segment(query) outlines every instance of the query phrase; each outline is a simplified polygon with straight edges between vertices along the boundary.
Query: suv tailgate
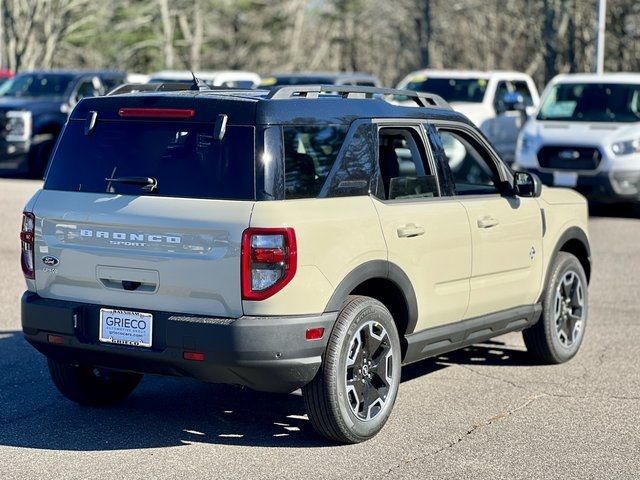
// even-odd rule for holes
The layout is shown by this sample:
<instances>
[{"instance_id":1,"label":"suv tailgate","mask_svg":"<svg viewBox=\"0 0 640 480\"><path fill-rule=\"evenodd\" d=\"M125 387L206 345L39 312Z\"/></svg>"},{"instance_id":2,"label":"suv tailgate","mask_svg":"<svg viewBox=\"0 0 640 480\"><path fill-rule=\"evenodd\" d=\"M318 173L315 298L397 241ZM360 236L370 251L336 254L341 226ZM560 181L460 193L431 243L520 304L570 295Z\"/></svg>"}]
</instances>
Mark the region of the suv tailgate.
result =
<instances>
[{"instance_id":1,"label":"suv tailgate","mask_svg":"<svg viewBox=\"0 0 640 480\"><path fill-rule=\"evenodd\" d=\"M240 280L240 246L243 229L248 228L253 202L249 201L212 200L54 191L44 189L34 208L36 219L35 255L37 293L42 297L77 301L109 306L158 310L235 318L242 315Z\"/></svg>"}]
</instances>

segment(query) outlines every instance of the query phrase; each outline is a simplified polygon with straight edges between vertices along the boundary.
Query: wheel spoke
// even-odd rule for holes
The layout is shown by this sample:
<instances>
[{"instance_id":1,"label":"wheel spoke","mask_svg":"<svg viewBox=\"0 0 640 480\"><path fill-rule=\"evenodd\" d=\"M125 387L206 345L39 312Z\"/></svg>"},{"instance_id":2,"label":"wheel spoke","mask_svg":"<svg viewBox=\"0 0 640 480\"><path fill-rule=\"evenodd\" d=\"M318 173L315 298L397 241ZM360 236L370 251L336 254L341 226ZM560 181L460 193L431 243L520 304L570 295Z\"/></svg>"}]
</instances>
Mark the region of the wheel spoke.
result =
<instances>
[{"instance_id":1,"label":"wheel spoke","mask_svg":"<svg viewBox=\"0 0 640 480\"><path fill-rule=\"evenodd\" d=\"M373 324L369 324L369 328L365 328L362 330L363 336L363 342L366 349L367 354L371 359L376 354L382 342L382 338L380 338L373 333Z\"/></svg>"},{"instance_id":2,"label":"wheel spoke","mask_svg":"<svg viewBox=\"0 0 640 480\"><path fill-rule=\"evenodd\" d=\"M350 347L349 352L347 359L347 365L349 366L362 363L363 355L362 341L362 337L359 332L354 338Z\"/></svg>"},{"instance_id":3,"label":"wheel spoke","mask_svg":"<svg viewBox=\"0 0 640 480\"><path fill-rule=\"evenodd\" d=\"M570 303L573 309L581 307L583 302L581 296L581 287L579 283L577 283L573 290L573 295L571 296L571 300ZM576 281L578 282L577 278L576 276Z\"/></svg>"},{"instance_id":4,"label":"wheel spoke","mask_svg":"<svg viewBox=\"0 0 640 480\"><path fill-rule=\"evenodd\" d=\"M364 384L361 379L355 378L352 379L346 382L348 386L353 388L356 394L357 398L359 402L362 402L364 398Z\"/></svg>"},{"instance_id":5,"label":"wheel spoke","mask_svg":"<svg viewBox=\"0 0 640 480\"><path fill-rule=\"evenodd\" d=\"M369 383L365 383L364 390L364 399L363 404L362 411L365 416L367 420L371 418L371 414L370 409L374 406L376 402L381 401L380 393L379 390Z\"/></svg>"},{"instance_id":6,"label":"wheel spoke","mask_svg":"<svg viewBox=\"0 0 640 480\"><path fill-rule=\"evenodd\" d=\"M571 279L568 277L563 278L561 285L563 299L571 298Z\"/></svg>"},{"instance_id":7,"label":"wheel spoke","mask_svg":"<svg viewBox=\"0 0 640 480\"><path fill-rule=\"evenodd\" d=\"M577 315L572 314L568 316L567 325L567 333L570 340L572 343L575 339L575 335L576 327L581 320L581 316L577 316Z\"/></svg>"}]
</instances>

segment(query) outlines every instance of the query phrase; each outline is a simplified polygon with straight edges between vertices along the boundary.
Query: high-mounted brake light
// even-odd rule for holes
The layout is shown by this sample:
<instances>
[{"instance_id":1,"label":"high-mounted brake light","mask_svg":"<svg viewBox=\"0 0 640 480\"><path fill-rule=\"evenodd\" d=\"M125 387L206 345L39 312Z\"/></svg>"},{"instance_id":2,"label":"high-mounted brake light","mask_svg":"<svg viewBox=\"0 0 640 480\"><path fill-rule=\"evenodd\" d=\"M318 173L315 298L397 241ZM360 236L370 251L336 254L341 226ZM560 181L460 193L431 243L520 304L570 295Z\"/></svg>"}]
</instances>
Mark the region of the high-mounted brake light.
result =
<instances>
[{"instance_id":1,"label":"high-mounted brake light","mask_svg":"<svg viewBox=\"0 0 640 480\"><path fill-rule=\"evenodd\" d=\"M241 278L243 299L257 301L266 299L278 292L289 283L296 273L297 265L297 248L295 232L293 228L249 228L243 232L242 243Z\"/></svg>"},{"instance_id":2,"label":"high-mounted brake light","mask_svg":"<svg viewBox=\"0 0 640 480\"><path fill-rule=\"evenodd\" d=\"M195 109L189 109L159 108L120 108L117 114L121 117L140 118L157 118L180 119L187 119L195 116Z\"/></svg>"},{"instance_id":3,"label":"high-mounted brake light","mask_svg":"<svg viewBox=\"0 0 640 480\"><path fill-rule=\"evenodd\" d=\"M34 214L29 212L23 212L22 227L20 235L21 245L21 265L24 276L28 279L35 279L34 256L34 242L35 220Z\"/></svg>"}]
</instances>

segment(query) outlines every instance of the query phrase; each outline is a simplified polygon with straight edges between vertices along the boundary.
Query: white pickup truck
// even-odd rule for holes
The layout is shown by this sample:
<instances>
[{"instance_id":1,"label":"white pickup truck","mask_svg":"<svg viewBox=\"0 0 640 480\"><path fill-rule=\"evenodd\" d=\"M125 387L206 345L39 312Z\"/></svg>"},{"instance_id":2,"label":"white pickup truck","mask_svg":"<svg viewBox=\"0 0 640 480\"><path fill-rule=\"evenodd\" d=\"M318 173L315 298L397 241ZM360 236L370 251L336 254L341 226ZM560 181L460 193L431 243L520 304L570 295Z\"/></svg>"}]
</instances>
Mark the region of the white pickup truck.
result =
<instances>
[{"instance_id":1,"label":"white pickup truck","mask_svg":"<svg viewBox=\"0 0 640 480\"><path fill-rule=\"evenodd\" d=\"M533 115L539 102L539 93L531 77L525 73L510 71L474 71L452 70L420 70L408 74L398 85L399 89L412 90L433 93L442 97L456 110L467 116L486 135L506 163L513 163L517 138L526 116Z\"/></svg>"}]
</instances>

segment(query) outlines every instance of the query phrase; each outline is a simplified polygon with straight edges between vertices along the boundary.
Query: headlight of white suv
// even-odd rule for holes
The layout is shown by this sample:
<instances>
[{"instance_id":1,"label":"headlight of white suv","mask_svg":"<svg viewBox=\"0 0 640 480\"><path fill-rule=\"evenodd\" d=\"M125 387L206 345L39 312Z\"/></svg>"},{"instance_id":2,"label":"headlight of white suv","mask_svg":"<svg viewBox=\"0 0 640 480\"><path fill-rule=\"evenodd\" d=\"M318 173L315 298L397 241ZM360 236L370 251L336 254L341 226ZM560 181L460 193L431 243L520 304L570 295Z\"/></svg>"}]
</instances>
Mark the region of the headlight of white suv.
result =
<instances>
[{"instance_id":1,"label":"headlight of white suv","mask_svg":"<svg viewBox=\"0 0 640 480\"><path fill-rule=\"evenodd\" d=\"M615 155L626 155L636 153L640 153L640 138L632 140L623 141L612 144L612 150Z\"/></svg>"},{"instance_id":2,"label":"headlight of white suv","mask_svg":"<svg viewBox=\"0 0 640 480\"><path fill-rule=\"evenodd\" d=\"M7 111L6 140L9 141L26 141L31 137L32 123L32 117L31 112L27 111Z\"/></svg>"}]
</instances>

